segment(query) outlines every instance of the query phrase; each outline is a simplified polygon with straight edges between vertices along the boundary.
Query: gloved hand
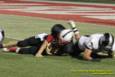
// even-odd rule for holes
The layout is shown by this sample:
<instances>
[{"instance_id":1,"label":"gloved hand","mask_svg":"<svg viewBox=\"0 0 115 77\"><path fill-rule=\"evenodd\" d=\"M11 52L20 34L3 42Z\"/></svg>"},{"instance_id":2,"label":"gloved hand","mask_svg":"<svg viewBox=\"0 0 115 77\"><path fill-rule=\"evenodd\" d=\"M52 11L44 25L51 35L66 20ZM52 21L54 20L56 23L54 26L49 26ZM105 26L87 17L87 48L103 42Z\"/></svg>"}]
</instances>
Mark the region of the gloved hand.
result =
<instances>
[{"instance_id":1,"label":"gloved hand","mask_svg":"<svg viewBox=\"0 0 115 77\"><path fill-rule=\"evenodd\" d=\"M68 23L71 27L74 33L77 33L75 34L79 33L78 28L77 30L76 25L74 21L73 20L69 20Z\"/></svg>"},{"instance_id":2,"label":"gloved hand","mask_svg":"<svg viewBox=\"0 0 115 77\"><path fill-rule=\"evenodd\" d=\"M68 23L71 27L73 29L77 28L76 27L76 25L74 21L73 20L69 20Z\"/></svg>"}]
</instances>

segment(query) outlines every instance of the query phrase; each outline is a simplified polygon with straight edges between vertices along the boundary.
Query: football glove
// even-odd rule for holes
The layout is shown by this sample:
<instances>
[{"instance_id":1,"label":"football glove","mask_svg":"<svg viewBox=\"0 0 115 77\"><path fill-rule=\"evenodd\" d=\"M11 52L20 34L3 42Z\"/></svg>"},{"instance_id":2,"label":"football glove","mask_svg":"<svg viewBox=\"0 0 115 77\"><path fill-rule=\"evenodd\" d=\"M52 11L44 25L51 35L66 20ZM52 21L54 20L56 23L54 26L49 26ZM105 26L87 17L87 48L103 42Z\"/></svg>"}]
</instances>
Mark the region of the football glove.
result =
<instances>
[{"instance_id":1,"label":"football glove","mask_svg":"<svg viewBox=\"0 0 115 77\"><path fill-rule=\"evenodd\" d=\"M74 21L73 20L69 20L68 24L70 25L74 33L79 33L78 28L77 30L76 25Z\"/></svg>"}]
</instances>

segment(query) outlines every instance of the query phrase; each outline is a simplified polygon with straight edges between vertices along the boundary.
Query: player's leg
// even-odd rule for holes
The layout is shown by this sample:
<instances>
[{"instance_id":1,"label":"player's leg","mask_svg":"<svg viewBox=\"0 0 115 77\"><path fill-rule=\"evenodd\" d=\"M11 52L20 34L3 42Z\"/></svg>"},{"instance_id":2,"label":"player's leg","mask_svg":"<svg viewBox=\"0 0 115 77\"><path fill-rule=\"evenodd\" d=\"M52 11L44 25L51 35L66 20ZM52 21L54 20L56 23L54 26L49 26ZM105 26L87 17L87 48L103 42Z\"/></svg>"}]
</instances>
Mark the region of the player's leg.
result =
<instances>
[{"instance_id":1,"label":"player's leg","mask_svg":"<svg viewBox=\"0 0 115 77\"><path fill-rule=\"evenodd\" d=\"M30 37L21 41L20 40L17 44L17 46L21 47L32 46L36 46L41 45L42 42L41 42L40 38L35 38L35 36L31 36L33 37Z\"/></svg>"},{"instance_id":2,"label":"player's leg","mask_svg":"<svg viewBox=\"0 0 115 77\"><path fill-rule=\"evenodd\" d=\"M34 46L25 48L24 47L22 48L16 47L4 48L3 50L6 52L14 52L20 54L30 54L35 55L38 49L38 47Z\"/></svg>"},{"instance_id":3,"label":"player's leg","mask_svg":"<svg viewBox=\"0 0 115 77\"><path fill-rule=\"evenodd\" d=\"M10 43L3 44L3 48L8 48L17 46L17 41L13 42L8 42Z\"/></svg>"},{"instance_id":4,"label":"player's leg","mask_svg":"<svg viewBox=\"0 0 115 77\"><path fill-rule=\"evenodd\" d=\"M16 46L21 47L32 46L36 46L41 44L42 43L40 39L41 38L36 38L33 36L28 38L27 38L23 40L17 42L13 42L6 44L3 45L4 48L8 48Z\"/></svg>"},{"instance_id":5,"label":"player's leg","mask_svg":"<svg viewBox=\"0 0 115 77\"><path fill-rule=\"evenodd\" d=\"M29 44L33 42L31 41L35 38L34 37L30 37L23 40L14 42L12 42L8 43L3 45L4 48L8 48L17 46L22 47L28 46L31 45Z\"/></svg>"},{"instance_id":6,"label":"player's leg","mask_svg":"<svg viewBox=\"0 0 115 77\"><path fill-rule=\"evenodd\" d=\"M19 48L21 49L17 52L20 54L30 54L35 55L37 53L38 49L38 47L34 46L26 48Z\"/></svg>"}]
</instances>

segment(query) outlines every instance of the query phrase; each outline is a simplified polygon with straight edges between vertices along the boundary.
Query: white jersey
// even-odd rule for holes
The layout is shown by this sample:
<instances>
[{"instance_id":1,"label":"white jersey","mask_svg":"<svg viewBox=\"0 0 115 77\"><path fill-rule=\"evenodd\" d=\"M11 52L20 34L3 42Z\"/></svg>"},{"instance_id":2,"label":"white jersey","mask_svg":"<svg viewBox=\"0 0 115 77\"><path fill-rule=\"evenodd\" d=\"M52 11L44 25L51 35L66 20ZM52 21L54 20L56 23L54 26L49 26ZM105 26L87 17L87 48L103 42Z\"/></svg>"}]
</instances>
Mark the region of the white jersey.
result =
<instances>
[{"instance_id":1,"label":"white jersey","mask_svg":"<svg viewBox=\"0 0 115 77\"><path fill-rule=\"evenodd\" d=\"M114 51L115 53L115 39L114 37L114 42L112 46L112 51Z\"/></svg>"},{"instance_id":2,"label":"white jersey","mask_svg":"<svg viewBox=\"0 0 115 77\"><path fill-rule=\"evenodd\" d=\"M35 38L40 38L41 41L45 40L43 39L49 34L45 33L43 33L35 35Z\"/></svg>"},{"instance_id":3,"label":"white jersey","mask_svg":"<svg viewBox=\"0 0 115 77\"><path fill-rule=\"evenodd\" d=\"M102 34L93 34L89 36L81 36L81 38L79 40L78 44L80 48L80 49L84 50L86 48L94 50L98 50L99 48L99 39L104 35Z\"/></svg>"},{"instance_id":4,"label":"white jersey","mask_svg":"<svg viewBox=\"0 0 115 77\"><path fill-rule=\"evenodd\" d=\"M93 34L89 36L81 36L79 40L78 45L81 50L84 50L86 48L98 51L100 51L101 45L100 44L100 38L101 38L105 35L103 34ZM108 45L106 46L102 49L101 50L110 50L115 51L115 38L113 38L113 41L111 45Z\"/></svg>"}]
</instances>

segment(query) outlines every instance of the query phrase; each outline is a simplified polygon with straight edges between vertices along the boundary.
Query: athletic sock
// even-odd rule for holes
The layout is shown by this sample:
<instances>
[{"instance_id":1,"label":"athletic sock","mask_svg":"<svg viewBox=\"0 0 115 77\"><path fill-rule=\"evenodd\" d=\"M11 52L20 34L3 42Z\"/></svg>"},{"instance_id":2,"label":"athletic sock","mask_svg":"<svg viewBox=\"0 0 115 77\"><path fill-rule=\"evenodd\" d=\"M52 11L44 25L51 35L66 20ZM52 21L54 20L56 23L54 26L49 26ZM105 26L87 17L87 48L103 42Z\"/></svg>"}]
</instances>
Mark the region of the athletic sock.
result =
<instances>
[{"instance_id":1,"label":"athletic sock","mask_svg":"<svg viewBox=\"0 0 115 77\"><path fill-rule=\"evenodd\" d=\"M16 51L16 53L19 53L20 49L21 48L17 48Z\"/></svg>"},{"instance_id":2,"label":"athletic sock","mask_svg":"<svg viewBox=\"0 0 115 77\"><path fill-rule=\"evenodd\" d=\"M9 52L16 52L17 48L18 47L12 47L8 48Z\"/></svg>"},{"instance_id":3,"label":"athletic sock","mask_svg":"<svg viewBox=\"0 0 115 77\"><path fill-rule=\"evenodd\" d=\"M20 48L16 47L11 47L9 48L3 48L3 51L8 52L13 52L18 53L20 50Z\"/></svg>"}]
</instances>

